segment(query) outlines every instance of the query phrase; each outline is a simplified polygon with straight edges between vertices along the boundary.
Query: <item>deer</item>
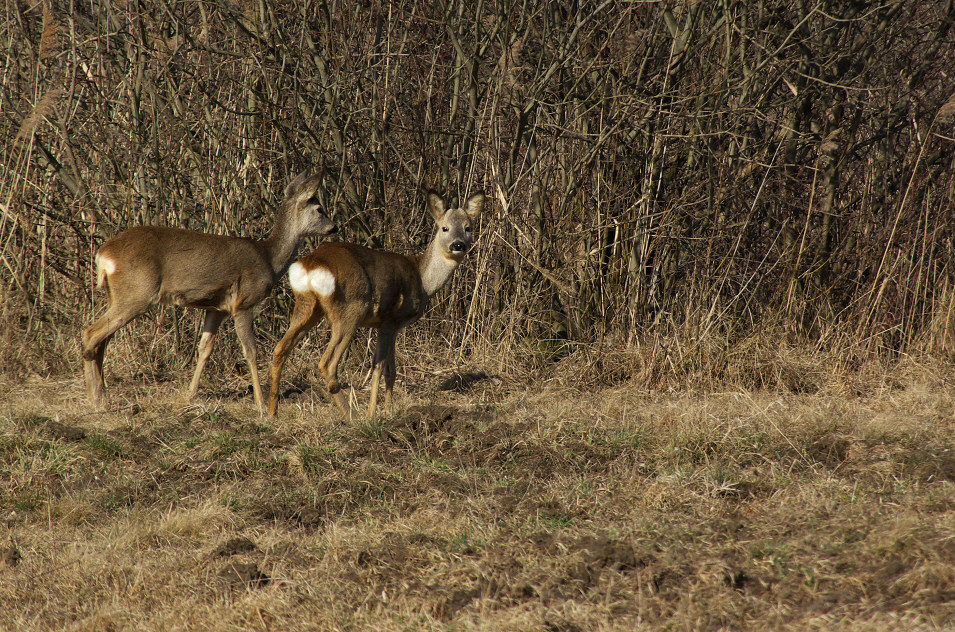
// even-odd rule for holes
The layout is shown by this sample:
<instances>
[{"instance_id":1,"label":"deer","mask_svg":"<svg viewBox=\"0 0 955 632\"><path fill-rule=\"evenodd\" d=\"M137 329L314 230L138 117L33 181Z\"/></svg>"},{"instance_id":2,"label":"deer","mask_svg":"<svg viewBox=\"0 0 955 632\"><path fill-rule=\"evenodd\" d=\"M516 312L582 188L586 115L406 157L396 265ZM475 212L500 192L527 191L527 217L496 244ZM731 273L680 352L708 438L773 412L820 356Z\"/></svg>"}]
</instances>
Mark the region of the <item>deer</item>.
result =
<instances>
[{"instance_id":1,"label":"deer","mask_svg":"<svg viewBox=\"0 0 955 632\"><path fill-rule=\"evenodd\" d=\"M377 329L378 335L374 355L370 397L366 417L372 419L377 405L379 384L383 372L385 380L385 406L390 408L396 375L395 358L395 339L400 330L422 317L430 300L451 278L473 243L473 225L484 207L485 197L481 192L471 194L462 208L448 209L443 197L433 191L427 191L427 206L436 224L432 238L424 253L410 256L388 251L376 250L352 243L327 242L289 267L289 280L294 294L294 307L288 329L274 350L270 370L269 419L276 417L282 369L291 351L323 317L331 324L330 340L318 364L318 370L326 383L327 389L344 417L350 419L350 410L338 382L338 365L359 327Z\"/></svg>"},{"instance_id":2,"label":"deer","mask_svg":"<svg viewBox=\"0 0 955 632\"><path fill-rule=\"evenodd\" d=\"M260 412L264 412L264 402L257 369L256 341L253 324L257 309L270 294L277 281L283 277L305 237L309 235L326 236L338 230L326 214L316 196L324 174L301 173L286 188L269 236L262 240L197 232L173 227L141 226L130 228L102 244L95 254L97 285L106 289L108 300L107 310L82 333L82 355L88 399L97 409L105 409L108 404L103 376L103 361L107 345L117 331L156 304L168 304L205 310L196 366L188 391L189 400L197 394L201 375L211 353L218 328L227 316L233 317L236 333L251 375L254 400Z\"/></svg>"}]
</instances>

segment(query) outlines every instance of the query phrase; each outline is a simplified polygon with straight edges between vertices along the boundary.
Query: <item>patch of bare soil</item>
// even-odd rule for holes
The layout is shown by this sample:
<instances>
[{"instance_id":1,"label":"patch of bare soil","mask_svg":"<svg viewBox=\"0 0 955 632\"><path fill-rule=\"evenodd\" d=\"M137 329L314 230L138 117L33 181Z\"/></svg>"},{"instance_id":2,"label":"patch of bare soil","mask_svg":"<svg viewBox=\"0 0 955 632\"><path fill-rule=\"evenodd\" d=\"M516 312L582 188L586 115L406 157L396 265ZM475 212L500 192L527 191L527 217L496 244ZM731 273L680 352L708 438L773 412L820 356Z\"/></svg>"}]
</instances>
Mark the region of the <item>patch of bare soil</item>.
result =
<instances>
[{"instance_id":1,"label":"patch of bare soil","mask_svg":"<svg viewBox=\"0 0 955 632\"><path fill-rule=\"evenodd\" d=\"M218 557L229 557L240 554L255 552L257 548L252 540L246 537L233 537L221 545L214 551L214 555Z\"/></svg>"},{"instance_id":2,"label":"patch of bare soil","mask_svg":"<svg viewBox=\"0 0 955 632\"><path fill-rule=\"evenodd\" d=\"M19 550L15 545L12 544L8 546L0 547L0 567L10 569L16 567L22 559L22 555Z\"/></svg>"},{"instance_id":3,"label":"patch of bare soil","mask_svg":"<svg viewBox=\"0 0 955 632\"><path fill-rule=\"evenodd\" d=\"M268 584L271 578L259 569L255 563L234 562L230 562L219 572L219 580L225 586L231 588L241 587L254 588L261 588Z\"/></svg>"},{"instance_id":4,"label":"patch of bare soil","mask_svg":"<svg viewBox=\"0 0 955 632\"><path fill-rule=\"evenodd\" d=\"M63 424L50 419L47 423L47 427L51 435L56 439L62 439L68 441L80 441L86 438L87 434L85 430L79 427Z\"/></svg>"}]
</instances>

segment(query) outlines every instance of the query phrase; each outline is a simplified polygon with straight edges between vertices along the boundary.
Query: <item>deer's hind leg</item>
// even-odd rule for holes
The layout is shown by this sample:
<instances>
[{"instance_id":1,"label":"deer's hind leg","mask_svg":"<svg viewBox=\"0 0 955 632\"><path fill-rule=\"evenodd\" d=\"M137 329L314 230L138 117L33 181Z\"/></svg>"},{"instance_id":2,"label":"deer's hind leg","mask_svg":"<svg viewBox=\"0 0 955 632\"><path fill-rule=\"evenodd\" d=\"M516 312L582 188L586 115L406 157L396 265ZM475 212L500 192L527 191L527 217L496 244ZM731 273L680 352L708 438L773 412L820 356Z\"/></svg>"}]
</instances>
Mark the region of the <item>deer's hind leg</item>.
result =
<instances>
[{"instance_id":1,"label":"deer's hind leg","mask_svg":"<svg viewBox=\"0 0 955 632\"><path fill-rule=\"evenodd\" d=\"M300 294L296 292L295 303L288 330L275 348L270 366L270 387L268 407L268 417L275 418L279 394L279 385L282 371L288 356L304 337L306 333L318 323L324 315L324 311L314 294L308 293Z\"/></svg>"},{"instance_id":2,"label":"deer's hind leg","mask_svg":"<svg viewBox=\"0 0 955 632\"><path fill-rule=\"evenodd\" d=\"M104 314L91 325L82 332L82 355L88 399L95 408L104 409L107 403L103 373L103 365L106 347L116 332L151 307L151 300L144 299L130 302L112 301Z\"/></svg>"},{"instance_id":3,"label":"deer's hind leg","mask_svg":"<svg viewBox=\"0 0 955 632\"><path fill-rule=\"evenodd\" d=\"M196 368L188 390L188 399L194 398L198 390L200 378L208 359L212 352L214 339L218 329L227 314L212 310L207 311L203 322L202 333L198 346L197 361Z\"/></svg>"},{"instance_id":4,"label":"deer's hind leg","mask_svg":"<svg viewBox=\"0 0 955 632\"><path fill-rule=\"evenodd\" d=\"M332 327L330 342L319 363L318 370L326 381L329 393L334 399L341 412L347 420L350 416L350 409L344 395L341 391L338 379L338 368L341 358L353 339L357 329L364 317L364 310L355 308L351 309L341 309L338 316L330 319Z\"/></svg>"}]
</instances>

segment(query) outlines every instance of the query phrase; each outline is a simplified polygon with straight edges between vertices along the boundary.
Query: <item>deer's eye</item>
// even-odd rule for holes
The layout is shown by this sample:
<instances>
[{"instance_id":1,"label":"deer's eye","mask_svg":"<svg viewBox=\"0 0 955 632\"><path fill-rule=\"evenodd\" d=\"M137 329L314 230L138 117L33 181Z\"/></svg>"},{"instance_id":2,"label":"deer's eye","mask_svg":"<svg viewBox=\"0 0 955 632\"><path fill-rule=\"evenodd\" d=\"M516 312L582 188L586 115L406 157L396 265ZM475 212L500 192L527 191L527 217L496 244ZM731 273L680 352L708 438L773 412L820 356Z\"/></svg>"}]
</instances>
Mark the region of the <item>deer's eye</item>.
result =
<instances>
[{"instance_id":1,"label":"deer's eye","mask_svg":"<svg viewBox=\"0 0 955 632\"><path fill-rule=\"evenodd\" d=\"M464 230L468 233L472 232L471 231L471 227L469 226L465 226Z\"/></svg>"},{"instance_id":2,"label":"deer's eye","mask_svg":"<svg viewBox=\"0 0 955 632\"><path fill-rule=\"evenodd\" d=\"M448 232L449 230L449 228L445 226L446 227L442 227L442 232Z\"/></svg>"}]
</instances>

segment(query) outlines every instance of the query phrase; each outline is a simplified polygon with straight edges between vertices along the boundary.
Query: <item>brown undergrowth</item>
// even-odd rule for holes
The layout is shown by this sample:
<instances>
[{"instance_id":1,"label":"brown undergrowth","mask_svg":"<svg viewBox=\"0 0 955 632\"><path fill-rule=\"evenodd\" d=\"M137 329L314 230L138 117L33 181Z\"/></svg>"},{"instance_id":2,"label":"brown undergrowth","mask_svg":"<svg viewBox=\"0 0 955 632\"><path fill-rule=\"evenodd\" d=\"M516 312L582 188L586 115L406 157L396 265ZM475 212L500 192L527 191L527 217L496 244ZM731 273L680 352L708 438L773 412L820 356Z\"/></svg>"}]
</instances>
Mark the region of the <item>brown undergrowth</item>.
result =
<instances>
[{"instance_id":1,"label":"brown undergrowth","mask_svg":"<svg viewBox=\"0 0 955 632\"><path fill-rule=\"evenodd\" d=\"M955 624L955 512L955 416L950 374L943 366L899 368L899 383L861 396L818 389L813 394L766 391L652 394L638 384L591 389L571 388L556 372L551 383L530 383L478 369L437 376L412 367L395 412L374 421L342 421L301 367L292 372L278 420L269 424L255 413L247 393L227 387L185 404L175 382L142 383L130 378L110 385L114 410L92 414L74 377L8 383L0 407L0 548L0 629L219 629L545 630L942 629Z\"/></svg>"}]
</instances>

